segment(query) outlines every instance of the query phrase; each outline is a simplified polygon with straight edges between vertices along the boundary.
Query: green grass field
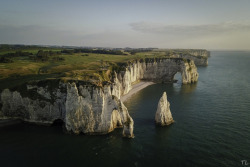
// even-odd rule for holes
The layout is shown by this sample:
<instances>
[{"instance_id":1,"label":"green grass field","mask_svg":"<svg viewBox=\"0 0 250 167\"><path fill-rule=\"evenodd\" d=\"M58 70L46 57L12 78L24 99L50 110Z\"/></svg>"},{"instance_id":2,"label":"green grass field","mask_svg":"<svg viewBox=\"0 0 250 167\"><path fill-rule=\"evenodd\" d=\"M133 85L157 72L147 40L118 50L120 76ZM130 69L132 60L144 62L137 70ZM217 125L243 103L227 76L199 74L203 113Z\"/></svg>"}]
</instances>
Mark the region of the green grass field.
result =
<instances>
[{"instance_id":1,"label":"green grass field","mask_svg":"<svg viewBox=\"0 0 250 167\"><path fill-rule=\"evenodd\" d=\"M150 58L157 58L170 57L172 53L172 50L164 50L154 49L150 51L141 51L133 53L127 52L123 52L123 55L106 54L90 53L75 53L71 54L61 53L62 48L50 48L32 47L24 46L24 48L0 48L0 58L5 56L3 54L10 53L14 53L17 51L28 52L32 54L28 56L21 56L11 57L12 62L8 63L0 63L0 89L19 84L32 80L37 80L49 78L59 78L65 80L75 79L80 80L89 80L101 82L104 81L108 81L110 77L110 71L112 71L112 66L116 66L117 63L125 63L132 60ZM45 61L36 61L30 57L35 57L39 50L57 52L59 51L59 55L56 56L63 58L63 61L55 61L51 58Z\"/></svg>"},{"instance_id":2,"label":"green grass field","mask_svg":"<svg viewBox=\"0 0 250 167\"><path fill-rule=\"evenodd\" d=\"M0 63L0 79L6 78L10 77L14 75L18 75L22 76L25 75L38 74L40 69L46 69L47 73L48 74L68 72L74 70L99 70L103 63L108 64L106 63L111 63L126 62L130 60L142 58L150 58L162 56L167 55L163 52L141 52L134 55L118 55L100 54L88 53L88 56L83 56L82 57L83 53L76 53L72 55L66 54L60 55L66 60L57 62L52 61L40 62L36 62L29 59L29 57L14 57L12 63ZM25 51L36 54L38 50L25 50ZM0 53L1 54L8 52L5 51Z\"/></svg>"},{"instance_id":3,"label":"green grass field","mask_svg":"<svg viewBox=\"0 0 250 167\"><path fill-rule=\"evenodd\" d=\"M141 52L133 55L129 54L125 55L97 54L93 53L86 53L62 54L59 56L65 59L62 61L55 61L51 60L42 62L43 61L35 61L26 56L14 57L10 59L14 62L8 63L0 63L0 89L8 87L11 85L16 86L14 85L20 84L26 82L30 80L36 80L50 78L73 79L84 80L88 80L92 78L94 80L105 81L109 79L108 75L110 67L111 66L117 63L124 63L133 60L142 58L146 58L161 57L167 54L163 52ZM19 51L32 53L34 57L41 48L37 48L33 49L26 49L22 50L18 49ZM7 53L15 53L17 50L11 50L7 51L5 50L0 51L0 55L3 55ZM51 51L62 51L59 49L54 49ZM49 49L44 49L44 51L49 51Z\"/></svg>"}]
</instances>

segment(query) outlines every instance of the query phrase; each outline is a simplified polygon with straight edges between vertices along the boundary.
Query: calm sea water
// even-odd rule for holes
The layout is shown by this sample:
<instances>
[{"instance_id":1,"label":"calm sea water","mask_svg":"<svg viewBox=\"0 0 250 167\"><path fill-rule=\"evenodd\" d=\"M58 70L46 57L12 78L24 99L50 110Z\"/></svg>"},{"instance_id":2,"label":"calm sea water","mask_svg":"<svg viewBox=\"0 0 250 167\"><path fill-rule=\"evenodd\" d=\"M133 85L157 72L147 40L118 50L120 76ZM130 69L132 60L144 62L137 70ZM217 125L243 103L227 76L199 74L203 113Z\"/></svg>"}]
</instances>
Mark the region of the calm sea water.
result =
<instances>
[{"instance_id":1,"label":"calm sea water","mask_svg":"<svg viewBox=\"0 0 250 167\"><path fill-rule=\"evenodd\" d=\"M0 128L0 163L2 167L13 166L23 167L36 166L137 166L198 166L243 166L241 160L247 160L250 164L250 64L250 52L218 52L211 52L211 58L209 58L209 66L205 67L199 67L198 71L200 75L198 83L191 85L183 85L179 82L172 84L158 84L149 86L138 93L128 100L125 104L134 120L135 124L134 132L135 136L133 140L121 138L122 129L119 129L108 135L101 136L69 135L63 133L61 127L47 127L24 124ZM168 98L175 123L168 127L156 127L154 123L154 116L158 102L164 90L167 92Z\"/></svg>"}]
</instances>

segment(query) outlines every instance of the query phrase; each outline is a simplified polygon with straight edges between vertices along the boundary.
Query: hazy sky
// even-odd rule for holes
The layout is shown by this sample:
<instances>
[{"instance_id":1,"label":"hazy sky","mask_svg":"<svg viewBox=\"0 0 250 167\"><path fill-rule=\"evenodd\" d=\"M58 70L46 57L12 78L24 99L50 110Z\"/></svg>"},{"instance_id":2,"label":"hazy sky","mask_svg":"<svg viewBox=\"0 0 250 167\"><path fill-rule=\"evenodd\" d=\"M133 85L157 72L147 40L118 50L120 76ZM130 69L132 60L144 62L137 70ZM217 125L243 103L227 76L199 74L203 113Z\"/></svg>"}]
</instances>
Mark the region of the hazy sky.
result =
<instances>
[{"instance_id":1,"label":"hazy sky","mask_svg":"<svg viewBox=\"0 0 250 167\"><path fill-rule=\"evenodd\" d=\"M147 47L170 48L193 48L216 49L250 49L250 0L1 0L0 11L0 43L15 44L37 44L60 45L90 46L111 47Z\"/></svg>"}]
</instances>

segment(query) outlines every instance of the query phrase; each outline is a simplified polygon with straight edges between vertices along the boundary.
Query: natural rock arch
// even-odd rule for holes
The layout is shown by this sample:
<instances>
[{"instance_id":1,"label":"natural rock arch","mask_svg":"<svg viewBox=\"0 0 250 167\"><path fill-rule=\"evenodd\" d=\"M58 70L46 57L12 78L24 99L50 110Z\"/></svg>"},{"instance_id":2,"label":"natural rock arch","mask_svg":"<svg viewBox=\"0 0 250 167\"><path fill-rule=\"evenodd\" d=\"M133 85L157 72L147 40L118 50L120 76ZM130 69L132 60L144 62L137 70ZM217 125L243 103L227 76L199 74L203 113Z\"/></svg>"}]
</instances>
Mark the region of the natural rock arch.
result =
<instances>
[{"instance_id":1,"label":"natural rock arch","mask_svg":"<svg viewBox=\"0 0 250 167\"><path fill-rule=\"evenodd\" d=\"M118 97L119 98L123 95L127 94L132 88L132 84L137 81L140 80L145 80L157 82L172 82L175 74L178 72L180 72L182 76L182 84L186 84L193 83L197 82L198 78L198 74L197 69L193 61L180 58L163 58L161 59L147 59L143 61L137 61L130 64L126 66L124 71L122 71L117 74L115 73L113 81L113 89L112 94Z\"/></svg>"},{"instance_id":2,"label":"natural rock arch","mask_svg":"<svg viewBox=\"0 0 250 167\"><path fill-rule=\"evenodd\" d=\"M143 79L150 80L166 82L172 82L175 74L178 72L180 72L182 76L182 83L184 84L193 83L197 81L198 80L198 76L197 69L193 61L182 59L162 59L157 61L153 64L148 64L143 76Z\"/></svg>"},{"instance_id":3,"label":"natural rock arch","mask_svg":"<svg viewBox=\"0 0 250 167\"><path fill-rule=\"evenodd\" d=\"M179 72L178 72L175 74L174 75L172 79L174 82L182 83L182 74Z\"/></svg>"}]
</instances>

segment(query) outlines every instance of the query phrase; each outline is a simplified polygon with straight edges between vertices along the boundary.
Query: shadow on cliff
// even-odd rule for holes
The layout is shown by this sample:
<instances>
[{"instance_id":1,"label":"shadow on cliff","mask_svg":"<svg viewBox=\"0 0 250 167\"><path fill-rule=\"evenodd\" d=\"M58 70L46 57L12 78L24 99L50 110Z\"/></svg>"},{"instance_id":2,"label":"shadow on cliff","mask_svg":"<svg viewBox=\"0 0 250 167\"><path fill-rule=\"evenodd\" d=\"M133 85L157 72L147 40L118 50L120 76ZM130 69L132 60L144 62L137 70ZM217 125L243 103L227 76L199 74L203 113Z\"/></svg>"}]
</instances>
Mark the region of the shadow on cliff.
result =
<instances>
[{"instance_id":1,"label":"shadow on cliff","mask_svg":"<svg viewBox=\"0 0 250 167\"><path fill-rule=\"evenodd\" d=\"M65 124L63 120L59 119L55 119L57 120L54 120L52 125L50 126L56 126L61 127L65 125L63 124Z\"/></svg>"}]
</instances>

